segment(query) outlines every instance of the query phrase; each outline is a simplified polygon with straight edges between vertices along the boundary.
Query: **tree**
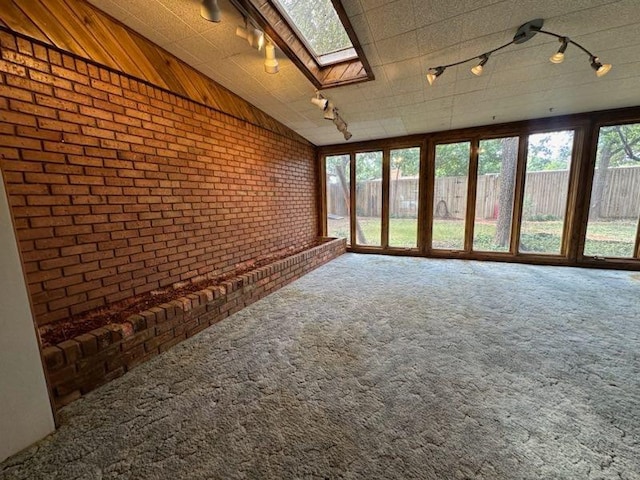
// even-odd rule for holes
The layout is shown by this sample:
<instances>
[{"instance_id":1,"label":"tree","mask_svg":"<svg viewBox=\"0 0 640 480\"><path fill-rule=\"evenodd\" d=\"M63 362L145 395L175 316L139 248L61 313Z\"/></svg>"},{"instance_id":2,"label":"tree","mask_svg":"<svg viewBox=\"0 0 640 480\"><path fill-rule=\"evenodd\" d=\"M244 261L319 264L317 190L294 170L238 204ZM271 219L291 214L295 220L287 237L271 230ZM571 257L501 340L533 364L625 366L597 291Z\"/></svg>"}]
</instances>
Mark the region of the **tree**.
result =
<instances>
[{"instance_id":1,"label":"tree","mask_svg":"<svg viewBox=\"0 0 640 480\"><path fill-rule=\"evenodd\" d=\"M596 166L594 177L589 215L589 219L598 219L602 217L602 208L605 190L610 167L616 167L639 164L640 160L640 124L631 124L606 127L602 127L599 133Z\"/></svg>"},{"instance_id":2,"label":"tree","mask_svg":"<svg viewBox=\"0 0 640 480\"><path fill-rule=\"evenodd\" d=\"M279 0L275 4L280 4L316 55L321 55L351 48L352 44L340 20L331 0L316 0L312 2L305 0Z\"/></svg>"},{"instance_id":3,"label":"tree","mask_svg":"<svg viewBox=\"0 0 640 480\"><path fill-rule=\"evenodd\" d=\"M359 182L380 179L382 178L382 151L375 151L373 152L360 152L356 154L356 181Z\"/></svg>"},{"instance_id":4,"label":"tree","mask_svg":"<svg viewBox=\"0 0 640 480\"><path fill-rule=\"evenodd\" d=\"M350 218L351 214L350 202L349 173L350 159L349 155L330 156L326 158L326 172L329 177L333 176L341 186L341 190L343 195L344 207L348 217ZM354 218L355 222L357 239L359 243L366 244L366 239L357 217Z\"/></svg>"},{"instance_id":5,"label":"tree","mask_svg":"<svg viewBox=\"0 0 640 480\"><path fill-rule=\"evenodd\" d=\"M516 172L516 168L518 153L518 137L500 139L501 148L500 175L500 184L498 212L494 242L497 246L505 247L510 237L510 230L513 211L513 197L515 188Z\"/></svg>"},{"instance_id":6,"label":"tree","mask_svg":"<svg viewBox=\"0 0 640 480\"><path fill-rule=\"evenodd\" d=\"M529 146L527 156L527 172L557 170L568 170L570 163L572 151L572 145L573 131L557 131L538 134L533 134L529 136Z\"/></svg>"},{"instance_id":7,"label":"tree","mask_svg":"<svg viewBox=\"0 0 640 480\"><path fill-rule=\"evenodd\" d=\"M436 146L435 174L436 178L441 177L464 176L468 175L469 163L469 152L470 146L469 142L459 142L461 143L440 144Z\"/></svg>"}]
</instances>

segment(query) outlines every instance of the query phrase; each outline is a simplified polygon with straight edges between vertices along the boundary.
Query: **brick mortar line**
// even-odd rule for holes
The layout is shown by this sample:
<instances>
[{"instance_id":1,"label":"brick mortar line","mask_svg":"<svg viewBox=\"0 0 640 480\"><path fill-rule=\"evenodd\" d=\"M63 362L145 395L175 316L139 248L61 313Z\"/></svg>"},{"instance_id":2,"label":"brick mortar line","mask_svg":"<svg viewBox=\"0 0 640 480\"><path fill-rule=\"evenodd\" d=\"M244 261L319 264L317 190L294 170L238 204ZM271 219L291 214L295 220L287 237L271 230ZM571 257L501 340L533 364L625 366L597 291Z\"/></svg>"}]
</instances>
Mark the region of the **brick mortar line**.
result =
<instances>
[{"instance_id":1,"label":"brick mortar line","mask_svg":"<svg viewBox=\"0 0 640 480\"><path fill-rule=\"evenodd\" d=\"M140 82L151 88L157 89L162 92L174 96L229 117L237 121L244 122L253 127L266 130L274 134L292 141L305 144L314 148L317 147L315 145L294 132L286 126L261 110L254 106L260 113L270 118L281 125L285 129L287 129L294 133L295 137L259 124L206 104L188 96L178 93L154 84L149 81L100 63L92 59L84 57L73 52L62 49L56 46L31 37L8 27L0 25L0 30L21 39L44 48L48 50L52 50L62 55L67 55L75 59L81 60L98 68L102 68L113 74L123 76L131 80ZM219 88L226 90L237 97L235 94L199 71L198 74L210 81L215 83ZM178 58L162 49L168 55L176 59ZM193 68L183 62L182 63L188 67Z\"/></svg>"},{"instance_id":2,"label":"brick mortar line","mask_svg":"<svg viewBox=\"0 0 640 480\"><path fill-rule=\"evenodd\" d=\"M345 239L334 239L320 245L225 281L218 285L197 291L129 316L123 323L98 328L44 349L43 356L56 405L59 408L79 398L91 390L123 374L138 365L273 292L346 251Z\"/></svg>"},{"instance_id":3,"label":"brick mortar line","mask_svg":"<svg viewBox=\"0 0 640 480\"><path fill-rule=\"evenodd\" d=\"M109 71L0 29L3 56L13 53L0 63L22 68L22 74L0 73L0 86L25 95L31 103L60 102L62 92L74 106L78 118L62 120L62 115L73 115L57 103L58 123L76 128L68 131L53 131L59 126L39 123L53 121L31 112L29 125L16 125L2 131L2 160L28 278L34 300L36 318L41 325L182 281L217 270L224 272L255 254L255 248L272 249L305 235L309 241L317 232L315 217L318 208L311 203L316 174L310 147L286 138L279 139L266 129L255 128L198 104ZM132 128L127 116L137 104L147 121L138 124L155 132L148 145L122 144L104 145L86 133L83 118L100 127L101 120L77 114L77 109L89 108L93 112L109 110L107 100L114 102L113 108L125 111L103 128L120 136L118 128ZM103 93L84 104L81 98L69 99L68 95L90 98L90 86L115 87L119 95ZM1 114L15 114L10 94L0 96ZM168 131L144 125L156 119L166 123L176 122ZM184 146L181 135L193 144L184 156L170 148ZM237 190L243 185L242 197L219 199L225 191ZM232 225L244 240L237 249L228 225ZM160 145L181 157L162 160ZM58 79L56 71L77 72L73 78ZM291 184L278 192L282 175L292 178ZM206 196L196 193L203 181L210 186ZM188 247L183 234L193 230L193 246ZM282 160L284 151L295 151L290 163ZM216 233L216 242L207 244L204 237ZM289 210L272 214L283 202ZM9 79L26 81L7 87ZM33 80L32 71L48 79ZM54 77L66 84L55 87ZM233 147L220 147L230 141ZM185 227L191 221L193 229Z\"/></svg>"}]
</instances>

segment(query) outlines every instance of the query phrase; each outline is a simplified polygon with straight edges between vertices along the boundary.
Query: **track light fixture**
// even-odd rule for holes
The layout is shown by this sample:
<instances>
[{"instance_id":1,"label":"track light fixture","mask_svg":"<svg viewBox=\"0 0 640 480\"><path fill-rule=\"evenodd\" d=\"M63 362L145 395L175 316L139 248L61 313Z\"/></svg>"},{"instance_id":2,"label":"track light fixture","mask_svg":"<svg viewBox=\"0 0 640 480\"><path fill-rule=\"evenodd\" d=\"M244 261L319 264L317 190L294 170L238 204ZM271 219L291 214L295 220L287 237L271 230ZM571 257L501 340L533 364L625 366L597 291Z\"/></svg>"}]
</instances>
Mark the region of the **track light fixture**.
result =
<instances>
[{"instance_id":1,"label":"track light fixture","mask_svg":"<svg viewBox=\"0 0 640 480\"><path fill-rule=\"evenodd\" d=\"M611 70L612 66L611 64L603 64L600 62L598 57L592 56L590 60L591 60L591 67L595 70L597 77L601 77L605 75Z\"/></svg>"},{"instance_id":2,"label":"track light fixture","mask_svg":"<svg viewBox=\"0 0 640 480\"><path fill-rule=\"evenodd\" d=\"M311 103L312 103L322 110L325 111L327 110L329 104L329 100L324 97L319 91L316 91L316 96L311 99Z\"/></svg>"},{"instance_id":3,"label":"track light fixture","mask_svg":"<svg viewBox=\"0 0 640 480\"><path fill-rule=\"evenodd\" d=\"M333 122L336 126L339 131L343 134L344 138L348 141L353 135L348 131L348 125L342 118L339 114L337 108L333 108L334 115Z\"/></svg>"},{"instance_id":4,"label":"track light fixture","mask_svg":"<svg viewBox=\"0 0 640 480\"><path fill-rule=\"evenodd\" d=\"M483 68L486 63L488 62L489 54L484 54L479 57L480 61L477 65L472 68L471 71L474 75L479 76L481 76L483 72Z\"/></svg>"},{"instance_id":5,"label":"track light fixture","mask_svg":"<svg viewBox=\"0 0 640 480\"><path fill-rule=\"evenodd\" d=\"M339 116L338 109L331 101L326 98L316 89L316 94L310 101L324 112L323 117L324 119L333 121L337 128L344 136L345 140L349 140L353 135L348 131L348 124Z\"/></svg>"},{"instance_id":6,"label":"track light fixture","mask_svg":"<svg viewBox=\"0 0 640 480\"><path fill-rule=\"evenodd\" d=\"M437 67L435 68L430 68L427 74L427 79L430 85L434 85L433 84L437 78L438 77L443 74L446 67Z\"/></svg>"},{"instance_id":7,"label":"track light fixture","mask_svg":"<svg viewBox=\"0 0 640 480\"><path fill-rule=\"evenodd\" d=\"M278 73L279 69L279 64L276 58L275 53L275 47L271 41L267 41L265 49L265 60L264 64L265 72L271 74Z\"/></svg>"},{"instance_id":8,"label":"track light fixture","mask_svg":"<svg viewBox=\"0 0 640 480\"><path fill-rule=\"evenodd\" d=\"M556 53L550 57L550 61L555 64L559 64L563 62L565 57L564 53L568 45L569 40L568 37L560 37L559 40L561 42L561 46L560 47Z\"/></svg>"},{"instance_id":9,"label":"track light fixture","mask_svg":"<svg viewBox=\"0 0 640 480\"><path fill-rule=\"evenodd\" d=\"M203 18L209 21L217 23L221 21L221 11L218 5L217 0L203 0L201 4L201 8L200 13Z\"/></svg>"},{"instance_id":10,"label":"track light fixture","mask_svg":"<svg viewBox=\"0 0 640 480\"><path fill-rule=\"evenodd\" d=\"M336 109L334 105L330 100L323 116L324 119L329 120L334 120L335 116Z\"/></svg>"},{"instance_id":11,"label":"track light fixture","mask_svg":"<svg viewBox=\"0 0 640 480\"><path fill-rule=\"evenodd\" d=\"M584 52L589 55L591 67L595 70L597 76L601 77L607 74L612 68L612 64L604 64L600 62L599 58L581 45L565 36L563 36L541 29L544 23L544 19L535 19L520 26L511 41L478 56L474 56L460 61L445 65L429 68L426 76L429 84L432 85L438 77L442 75L447 68L460 65L471 61L475 59L480 59L479 63L471 69L472 73L476 75L482 75L483 67L487 62L490 55L495 52L503 49L513 44L521 44L531 39L538 33L540 33L558 38L561 43L559 50L549 59L553 63L561 63L564 59L565 51L568 45L572 44Z\"/></svg>"},{"instance_id":12,"label":"track light fixture","mask_svg":"<svg viewBox=\"0 0 640 480\"><path fill-rule=\"evenodd\" d=\"M270 38L267 38L264 32L254 26L252 19L247 11L238 0L230 0L230 3L244 16L245 25L236 27L236 35L246 40L251 47L260 51L266 42L264 68L266 73L273 74L278 73L279 69L279 63L276 57L275 50L275 46ZM218 4L218 0L202 0L200 12L201 16L207 20L214 22L221 22L221 10Z\"/></svg>"},{"instance_id":13,"label":"track light fixture","mask_svg":"<svg viewBox=\"0 0 640 480\"><path fill-rule=\"evenodd\" d=\"M240 37L245 39L251 47L261 50L264 45L265 41L265 36L263 32L252 25L251 24L248 17L245 20L245 27L238 26L236 30L236 35Z\"/></svg>"}]
</instances>

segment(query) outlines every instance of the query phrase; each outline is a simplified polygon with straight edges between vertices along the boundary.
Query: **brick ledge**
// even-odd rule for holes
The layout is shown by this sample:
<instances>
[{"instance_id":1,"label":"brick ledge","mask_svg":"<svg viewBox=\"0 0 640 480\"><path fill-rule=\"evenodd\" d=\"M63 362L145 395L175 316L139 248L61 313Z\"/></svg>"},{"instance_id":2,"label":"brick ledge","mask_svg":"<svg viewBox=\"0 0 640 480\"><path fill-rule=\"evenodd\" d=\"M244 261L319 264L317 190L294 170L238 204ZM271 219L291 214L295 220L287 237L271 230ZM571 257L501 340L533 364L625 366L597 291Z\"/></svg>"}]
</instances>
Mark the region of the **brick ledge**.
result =
<instances>
[{"instance_id":1,"label":"brick ledge","mask_svg":"<svg viewBox=\"0 0 640 480\"><path fill-rule=\"evenodd\" d=\"M130 316L121 324L101 327L90 332L45 348L42 353L48 379L56 408L69 404L95 388L122 375L131 369L282 287L346 251L346 241L342 239L329 239L324 243L225 281L218 285L206 288Z\"/></svg>"}]
</instances>

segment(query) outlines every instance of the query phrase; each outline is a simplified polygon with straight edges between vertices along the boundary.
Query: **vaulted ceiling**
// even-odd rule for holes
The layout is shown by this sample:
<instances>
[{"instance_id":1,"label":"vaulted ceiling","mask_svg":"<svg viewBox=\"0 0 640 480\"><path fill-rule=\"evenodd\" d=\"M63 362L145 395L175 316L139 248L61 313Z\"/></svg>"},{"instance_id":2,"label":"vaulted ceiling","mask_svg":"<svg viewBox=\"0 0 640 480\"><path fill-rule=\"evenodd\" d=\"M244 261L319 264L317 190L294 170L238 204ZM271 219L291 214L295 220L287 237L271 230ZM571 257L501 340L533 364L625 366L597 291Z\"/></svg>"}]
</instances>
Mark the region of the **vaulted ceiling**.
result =
<instances>
[{"instance_id":1,"label":"vaulted ceiling","mask_svg":"<svg viewBox=\"0 0 640 480\"><path fill-rule=\"evenodd\" d=\"M375 75L374 81L324 90L324 95L335 103L353 135L351 142L610 108L640 105L640 6L637 0L455 0L342 0L343 4ZM315 87L279 50L280 72L274 75L263 72L264 57L235 34L235 28L243 23L242 16L227 0L218 0L223 12L222 23L212 23L200 18L200 0L89 0L94 5L186 62L291 128L318 146L344 142L343 137L310 101ZM583 45L614 67L607 76L598 79L589 65L589 56L569 45L564 64L551 64L549 58L560 46L555 38L538 34L523 45L514 45L493 55L480 78L470 73L472 63L449 69L430 87L425 76L428 68L475 56L511 40L519 25L536 18L544 18L544 29L567 36Z\"/></svg>"}]
</instances>

